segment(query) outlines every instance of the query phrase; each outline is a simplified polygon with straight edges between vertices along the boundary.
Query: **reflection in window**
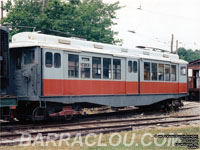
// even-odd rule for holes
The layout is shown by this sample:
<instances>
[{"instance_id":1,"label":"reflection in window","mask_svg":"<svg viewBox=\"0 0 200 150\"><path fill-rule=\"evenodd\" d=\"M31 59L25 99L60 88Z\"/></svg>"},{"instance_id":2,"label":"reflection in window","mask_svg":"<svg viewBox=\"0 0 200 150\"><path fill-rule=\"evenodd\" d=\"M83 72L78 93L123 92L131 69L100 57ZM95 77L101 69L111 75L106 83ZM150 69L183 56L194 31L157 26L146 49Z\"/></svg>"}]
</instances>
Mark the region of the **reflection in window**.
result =
<instances>
[{"instance_id":1,"label":"reflection in window","mask_svg":"<svg viewBox=\"0 0 200 150\"><path fill-rule=\"evenodd\" d=\"M56 68L60 68L61 66L61 55L59 53L55 53L54 56L54 67Z\"/></svg>"},{"instance_id":2,"label":"reflection in window","mask_svg":"<svg viewBox=\"0 0 200 150\"><path fill-rule=\"evenodd\" d=\"M111 79L112 78L111 75L111 59L109 58L103 58L103 78L106 79Z\"/></svg>"},{"instance_id":3,"label":"reflection in window","mask_svg":"<svg viewBox=\"0 0 200 150\"><path fill-rule=\"evenodd\" d=\"M159 70L158 75L159 81L164 81L164 64L159 64Z\"/></svg>"},{"instance_id":4,"label":"reflection in window","mask_svg":"<svg viewBox=\"0 0 200 150\"><path fill-rule=\"evenodd\" d=\"M170 81L170 65L165 65L165 81Z\"/></svg>"},{"instance_id":5,"label":"reflection in window","mask_svg":"<svg viewBox=\"0 0 200 150\"><path fill-rule=\"evenodd\" d=\"M81 67L81 78L90 78L90 58L84 58L86 57L82 58Z\"/></svg>"},{"instance_id":6,"label":"reflection in window","mask_svg":"<svg viewBox=\"0 0 200 150\"><path fill-rule=\"evenodd\" d=\"M93 78L97 78L100 79L101 77L101 58L99 57L93 57L92 60L92 76Z\"/></svg>"},{"instance_id":7,"label":"reflection in window","mask_svg":"<svg viewBox=\"0 0 200 150\"><path fill-rule=\"evenodd\" d=\"M52 67L53 63L52 54L51 52L46 52L45 57L45 66L49 68Z\"/></svg>"},{"instance_id":8,"label":"reflection in window","mask_svg":"<svg viewBox=\"0 0 200 150\"><path fill-rule=\"evenodd\" d=\"M133 68L133 64L132 61L128 61L128 72L131 73Z\"/></svg>"},{"instance_id":9,"label":"reflection in window","mask_svg":"<svg viewBox=\"0 0 200 150\"><path fill-rule=\"evenodd\" d=\"M135 60L133 63L133 72L136 73L137 71L137 62Z\"/></svg>"},{"instance_id":10,"label":"reflection in window","mask_svg":"<svg viewBox=\"0 0 200 150\"><path fill-rule=\"evenodd\" d=\"M176 81L176 65L172 65L171 68L171 81Z\"/></svg>"},{"instance_id":11,"label":"reflection in window","mask_svg":"<svg viewBox=\"0 0 200 150\"><path fill-rule=\"evenodd\" d=\"M157 80L157 64L156 63L152 63L152 80Z\"/></svg>"},{"instance_id":12,"label":"reflection in window","mask_svg":"<svg viewBox=\"0 0 200 150\"><path fill-rule=\"evenodd\" d=\"M144 80L150 80L150 63L148 62L144 62Z\"/></svg>"},{"instance_id":13,"label":"reflection in window","mask_svg":"<svg viewBox=\"0 0 200 150\"><path fill-rule=\"evenodd\" d=\"M24 62L25 66L27 64L33 64L34 62L35 56L34 55L34 51L32 50L26 50L28 51L24 51Z\"/></svg>"},{"instance_id":14,"label":"reflection in window","mask_svg":"<svg viewBox=\"0 0 200 150\"><path fill-rule=\"evenodd\" d=\"M79 75L78 71L79 73L79 56L77 55L69 54L68 57L68 76L70 77L74 77L78 78L78 73Z\"/></svg>"},{"instance_id":15,"label":"reflection in window","mask_svg":"<svg viewBox=\"0 0 200 150\"><path fill-rule=\"evenodd\" d=\"M119 59L113 59L113 79L121 79L121 60Z\"/></svg>"}]
</instances>

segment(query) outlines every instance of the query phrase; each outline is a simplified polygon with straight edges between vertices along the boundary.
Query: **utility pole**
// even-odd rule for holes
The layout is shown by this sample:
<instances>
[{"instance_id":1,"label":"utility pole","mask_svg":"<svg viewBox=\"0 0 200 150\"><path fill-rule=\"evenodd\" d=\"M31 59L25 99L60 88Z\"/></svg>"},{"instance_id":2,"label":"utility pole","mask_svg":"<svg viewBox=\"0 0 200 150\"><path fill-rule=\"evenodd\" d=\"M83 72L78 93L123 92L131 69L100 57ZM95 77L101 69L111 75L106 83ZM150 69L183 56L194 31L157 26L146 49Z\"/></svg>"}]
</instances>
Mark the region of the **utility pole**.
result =
<instances>
[{"instance_id":1,"label":"utility pole","mask_svg":"<svg viewBox=\"0 0 200 150\"><path fill-rule=\"evenodd\" d=\"M171 43L171 53L173 53L173 46L174 38L174 34L172 34Z\"/></svg>"},{"instance_id":2,"label":"utility pole","mask_svg":"<svg viewBox=\"0 0 200 150\"><path fill-rule=\"evenodd\" d=\"M0 23L3 18L3 1L1 1L1 14Z\"/></svg>"},{"instance_id":3,"label":"utility pole","mask_svg":"<svg viewBox=\"0 0 200 150\"><path fill-rule=\"evenodd\" d=\"M178 40L176 40L176 54L178 54Z\"/></svg>"}]
</instances>

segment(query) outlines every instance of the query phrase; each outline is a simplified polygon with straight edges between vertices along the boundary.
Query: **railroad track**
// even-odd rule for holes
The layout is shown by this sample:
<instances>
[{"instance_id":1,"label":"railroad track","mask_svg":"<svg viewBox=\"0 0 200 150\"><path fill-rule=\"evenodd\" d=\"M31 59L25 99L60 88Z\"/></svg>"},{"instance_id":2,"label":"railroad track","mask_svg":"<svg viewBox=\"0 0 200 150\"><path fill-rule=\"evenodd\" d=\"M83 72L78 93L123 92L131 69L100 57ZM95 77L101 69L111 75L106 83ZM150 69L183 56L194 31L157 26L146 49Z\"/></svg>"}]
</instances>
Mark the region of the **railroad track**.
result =
<instances>
[{"instance_id":1,"label":"railroad track","mask_svg":"<svg viewBox=\"0 0 200 150\"><path fill-rule=\"evenodd\" d=\"M43 134L41 135L46 136L51 133L61 134L64 133L70 133L71 136L76 135L76 133L81 133L81 135L85 135L89 133L97 133L95 134L102 133L117 132L122 131L131 130L135 127L139 127L158 126L163 126L170 125L187 123L192 121L199 120L200 120L200 115L192 115L188 116L165 116L157 117L139 118L119 119L110 120L104 121L93 121L89 122L77 123L50 125L33 130L35 131L30 130L26 130L27 128L23 130L23 132L2 133L1 136L0 144L1 146L6 145L12 145L19 144L21 141L20 137L21 137L23 133L29 133L32 137L31 141L33 142L35 137L39 134L37 133ZM28 141L23 141L26 142Z\"/></svg>"},{"instance_id":2,"label":"railroad track","mask_svg":"<svg viewBox=\"0 0 200 150\"><path fill-rule=\"evenodd\" d=\"M87 116L79 116L77 119L76 117L74 122L74 120L67 120L63 121L57 120L58 123L61 124L60 122L69 123L81 121L86 121L100 119L110 119L110 117L113 118L117 118L121 116L122 118L125 117L129 117L135 115L139 115L142 113L144 113L144 115L151 116L152 114L155 116L159 116L166 115L166 113L165 112L149 111L143 111L138 108L130 108L127 110L121 110L117 112L110 112L102 113L102 112L95 114L90 114ZM27 122L14 121L12 122L2 122L0 123L1 127L1 131L7 130L8 131L15 130L17 126L18 129L28 128L28 127L33 128L33 129L37 127L38 127L38 123L31 124ZM188 105L186 102L186 106L183 107L179 110L177 111L183 111L189 109L198 107L193 104L189 103ZM51 122L39 123L39 127L41 125L47 125L56 124L56 122L54 121ZM29 126L27 127L25 126ZM33 127L30 127L31 126Z\"/></svg>"}]
</instances>

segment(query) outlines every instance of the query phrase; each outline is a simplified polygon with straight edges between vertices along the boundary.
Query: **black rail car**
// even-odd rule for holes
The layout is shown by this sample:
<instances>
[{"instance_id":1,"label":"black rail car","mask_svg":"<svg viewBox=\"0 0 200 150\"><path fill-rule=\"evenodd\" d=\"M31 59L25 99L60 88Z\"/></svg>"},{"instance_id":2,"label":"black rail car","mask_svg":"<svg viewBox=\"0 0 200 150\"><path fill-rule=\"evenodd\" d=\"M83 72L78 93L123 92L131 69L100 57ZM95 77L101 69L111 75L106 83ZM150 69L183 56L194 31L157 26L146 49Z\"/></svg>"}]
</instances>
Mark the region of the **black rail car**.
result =
<instances>
[{"instance_id":1,"label":"black rail car","mask_svg":"<svg viewBox=\"0 0 200 150\"><path fill-rule=\"evenodd\" d=\"M1 66L0 75L0 116L2 119L9 118L9 119L13 117L14 115L14 110L16 109L17 103L17 98L18 97L10 95L12 94L9 90L9 81L10 83L9 76L9 55L9 44L8 40L9 36L9 31L7 27L1 26L0 27L0 68Z\"/></svg>"}]
</instances>

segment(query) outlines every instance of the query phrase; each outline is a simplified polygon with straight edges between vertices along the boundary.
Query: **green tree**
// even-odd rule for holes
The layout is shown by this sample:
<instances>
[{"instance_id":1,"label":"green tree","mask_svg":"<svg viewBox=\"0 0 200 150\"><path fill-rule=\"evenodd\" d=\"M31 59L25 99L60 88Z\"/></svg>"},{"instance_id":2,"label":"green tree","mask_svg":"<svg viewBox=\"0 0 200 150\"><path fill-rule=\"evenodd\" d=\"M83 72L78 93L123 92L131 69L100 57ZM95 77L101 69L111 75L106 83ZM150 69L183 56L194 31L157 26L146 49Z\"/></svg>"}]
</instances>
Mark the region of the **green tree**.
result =
<instances>
[{"instance_id":1,"label":"green tree","mask_svg":"<svg viewBox=\"0 0 200 150\"><path fill-rule=\"evenodd\" d=\"M190 49L186 50L185 48L179 48L178 50L178 54L180 58L186 61L190 62L195 60L200 59L200 50L196 50L194 51Z\"/></svg>"},{"instance_id":2,"label":"green tree","mask_svg":"<svg viewBox=\"0 0 200 150\"><path fill-rule=\"evenodd\" d=\"M2 23L6 25L11 26L11 35L15 34L19 32L28 31L32 31L34 26L36 31L42 31L42 33L57 35L68 36L74 35L85 38L88 40L112 44L121 43L121 39L117 39L113 38L119 33L112 31L111 27L117 24L113 21L118 18L116 18L116 11L120 9L119 2L111 4L107 4L102 2L102 0L70 0L66 2L59 0L14 0L13 4L9 0L3 9L8 12L7 17L2 20Z\"/></svg>"}]
</instances>

